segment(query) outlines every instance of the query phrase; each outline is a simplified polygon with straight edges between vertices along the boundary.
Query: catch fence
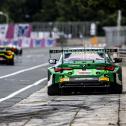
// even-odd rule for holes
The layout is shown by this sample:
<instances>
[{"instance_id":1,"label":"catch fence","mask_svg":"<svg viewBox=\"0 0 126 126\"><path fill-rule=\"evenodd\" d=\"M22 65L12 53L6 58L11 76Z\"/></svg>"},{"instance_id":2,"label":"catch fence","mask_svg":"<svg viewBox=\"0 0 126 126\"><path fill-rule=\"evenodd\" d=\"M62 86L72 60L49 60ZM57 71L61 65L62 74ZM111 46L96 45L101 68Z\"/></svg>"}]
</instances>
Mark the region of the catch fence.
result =
<instances>
[{"instance_id":1,"label":"catch fence","mask_svg":"<svg viewBox=\"0 0 126 126\"><path fill-rule=\"evenodd\" d=\"M50 33L51 38L53 35L51 35L51 34L55 33L56 35L56 33L62 35L67 38L79 38L83 36L90 36L91 24L94 22L43 22L41 23L34 23L30 24L32 25L33 32L50 32Z\"/></svg>"},{"instance_id":2,"label":"catch fence","mask_svg":"<svg viewBox=\"0 0 126 126\"><path fill-rule=\"evenodd\" d=\"M123 27L104 27L105 32L106 36L106 44L108 47L113 46L121 47L125 45L126 45L126 26L121 26Z\"/></svg>"},{"instance_id":3,"label":"catch fence","mask_svg":"<svg viewBox=\"0 0 126 126\"><path fill-rule=\"evenodd\" d=\"M70 43L74 46L75 43L76 46L76 43L77 43L79 46L79 42L82 44L82 41L80 41L81 40L88 38L92 35L90 34L95 34L96 32L96 23L94 22L33 22L35 23L30 23L10 24L0 24L0 45L6 45L11 44L18 45L22 47L26 47L30 48L37 47L42 47L55 46L57 42L65 41L72 39L80 39L74 43L74 42L68 42Z\"/></svg>"}]
</instances>

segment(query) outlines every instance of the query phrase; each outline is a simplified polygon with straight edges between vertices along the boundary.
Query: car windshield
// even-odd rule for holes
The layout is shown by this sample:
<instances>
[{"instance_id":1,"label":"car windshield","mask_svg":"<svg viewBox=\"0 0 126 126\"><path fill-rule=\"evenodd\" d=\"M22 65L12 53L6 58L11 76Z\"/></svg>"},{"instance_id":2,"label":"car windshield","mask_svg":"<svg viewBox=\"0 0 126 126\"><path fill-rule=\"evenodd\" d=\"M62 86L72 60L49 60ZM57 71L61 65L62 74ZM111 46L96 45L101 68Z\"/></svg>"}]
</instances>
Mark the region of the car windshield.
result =
<instances>
[{"instance_id":1,"label":"car windshield","mask_svg":"<svg viewBox=\"0 0 126 126\"><path fill-rule=\"evenodd\" d=\"M80 61L86 61L101 62L105 62L106 60L106 63L109 59L110 58L106 56L108 55L106 55L102 52L73 52L71 53L66 53L64 56L64 63L68 63Z\"/></svg>"}]
</instances>

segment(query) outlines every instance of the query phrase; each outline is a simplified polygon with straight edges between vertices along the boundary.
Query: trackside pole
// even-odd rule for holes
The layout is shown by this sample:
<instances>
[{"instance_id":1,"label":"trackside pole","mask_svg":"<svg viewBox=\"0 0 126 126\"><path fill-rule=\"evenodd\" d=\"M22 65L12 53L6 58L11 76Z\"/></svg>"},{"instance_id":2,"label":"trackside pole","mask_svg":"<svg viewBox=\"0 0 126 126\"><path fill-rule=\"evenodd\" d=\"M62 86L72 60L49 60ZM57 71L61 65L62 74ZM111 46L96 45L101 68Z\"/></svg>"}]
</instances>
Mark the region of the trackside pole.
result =
<instances>
[{"instance_id":1,"label":"trackside pole","mask_svg":"<svg viewBox=\"0 0 126 126\"><path fill-rule=\"evenodd\" d=\"M61 40L61 44L62 56L62 65L63 63L63 40Z\"/></svg>"},{"instance_id":2,"label":"trackside pole","mask_svg":"<svg viewBox=\"0 0 126 126\"><path fill-rule=\"evenodd\" d=\"M120 36L121 24L122 15L121 14L121 10L118 10L117 25L117 41L120 42Z\"/></svg>"}]
</instances>

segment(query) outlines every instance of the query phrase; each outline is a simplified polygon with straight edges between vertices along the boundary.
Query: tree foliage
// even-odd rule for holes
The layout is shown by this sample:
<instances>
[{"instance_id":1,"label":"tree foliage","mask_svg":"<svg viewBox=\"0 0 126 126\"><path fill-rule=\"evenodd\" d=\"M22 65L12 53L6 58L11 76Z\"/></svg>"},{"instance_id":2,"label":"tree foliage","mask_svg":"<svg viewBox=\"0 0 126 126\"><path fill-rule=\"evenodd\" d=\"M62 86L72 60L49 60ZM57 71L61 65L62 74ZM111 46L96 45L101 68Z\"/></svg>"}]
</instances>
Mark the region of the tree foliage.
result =
<instances>
[{"instance_id":1,"label":"tree foliage","mask_svg":"<svg viewBox=\"0 0 126 126\"><path fill-rule=\"evenodd\" d=\"M101 23L99 24L106 25L116 25L117 16L117 12L119 9L122 10L122 14L123 18L122 23L124 25L126 25L126 0L0 0L0 11L2 11L8 14L11 22L42 22L51 21L97 21Z\"/></svg>"}]
</instances>

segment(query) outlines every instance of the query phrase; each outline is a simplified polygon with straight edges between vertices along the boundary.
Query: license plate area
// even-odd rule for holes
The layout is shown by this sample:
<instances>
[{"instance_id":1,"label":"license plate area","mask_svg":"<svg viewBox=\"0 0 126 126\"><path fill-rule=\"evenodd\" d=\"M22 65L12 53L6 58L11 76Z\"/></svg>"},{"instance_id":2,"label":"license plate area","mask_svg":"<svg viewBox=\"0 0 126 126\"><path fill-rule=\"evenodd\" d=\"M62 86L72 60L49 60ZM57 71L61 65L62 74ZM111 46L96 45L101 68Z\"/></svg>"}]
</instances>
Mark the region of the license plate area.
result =
<instances>
[{"instance_id":1,"label":"license plate area","mask_svg":"<svg viewBox=\"0 0 126 126\"><path fill-rule=\"evenodd\" d=\"M91 71L89 70L81 70L77 72L77 75L90 75L91 73Z\"/></svg>"},{"instance_id":2,"label":"license plate area","mask_svg":"<svg viewBox=\"0 0 126 126\"><path fill-rule=\"evenodd\" d=\"M98 81L98 78L70 78L71 81Z\"/></svg>"}]
</instances>

